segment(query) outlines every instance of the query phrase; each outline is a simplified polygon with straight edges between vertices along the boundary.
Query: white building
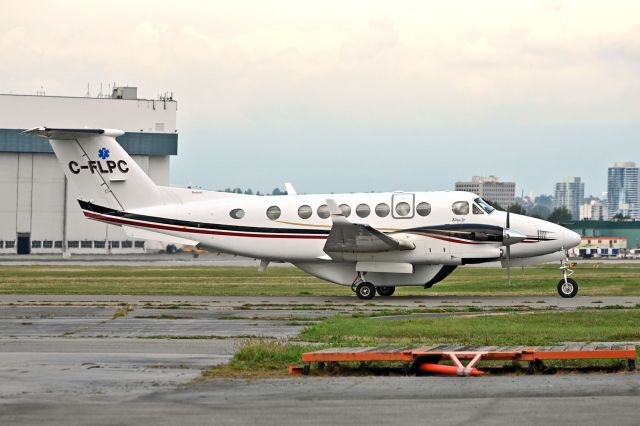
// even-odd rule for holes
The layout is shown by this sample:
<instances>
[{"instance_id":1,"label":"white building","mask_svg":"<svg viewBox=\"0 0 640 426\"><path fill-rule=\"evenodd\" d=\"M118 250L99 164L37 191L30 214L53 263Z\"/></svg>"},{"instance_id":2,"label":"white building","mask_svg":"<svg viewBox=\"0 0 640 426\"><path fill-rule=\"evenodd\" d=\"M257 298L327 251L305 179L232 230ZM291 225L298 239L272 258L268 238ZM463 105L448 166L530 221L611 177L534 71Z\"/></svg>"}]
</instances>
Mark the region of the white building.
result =
<instances>
[{"instance_id":1,"label":"white building","mask_svg":"<svg viewBox=\"0 0 640 426\"><path fill-rule=\"evenodd\" d=\"M496 176L473 176L471 181L460 181L455 183L455 189L458 191L466 191L475 193L487 200L493 202L498 203L501 207L506 208L513 205L515 201L515 182L503 182Z\"/></svg>"},{"instance_id":2,"label":"white building","mask_svg":"<svg viewBox=\"0 0 640 426\"><path fill-rule=\"evenodd\" d=\"M70 253L137 253L164 248L161 243L130 239L120 228L85 219L79 208L74 189L68 185L62 169L46 139L21 134L22 130L38 126L82 128L115 128L127 132L117 139L157 184L169 186L170 155L177 155L176 102L171 99L163 100L138 99L136 88L115 88L112 98L12 95L0 94L0 201L0 254L61 253L66 250Z\"/></svg>"},{"instance_id":3,"label":"white building","mask_svg":"<svg viewBox=\"0 0 640 426\"><path fill-rule=\"evenodd\" d=\"M590 202L581 204L579 212L579 220L609 220L608 211L608 207L606 203L600 200L591 200Z\"/></svg>"}]
</instances>

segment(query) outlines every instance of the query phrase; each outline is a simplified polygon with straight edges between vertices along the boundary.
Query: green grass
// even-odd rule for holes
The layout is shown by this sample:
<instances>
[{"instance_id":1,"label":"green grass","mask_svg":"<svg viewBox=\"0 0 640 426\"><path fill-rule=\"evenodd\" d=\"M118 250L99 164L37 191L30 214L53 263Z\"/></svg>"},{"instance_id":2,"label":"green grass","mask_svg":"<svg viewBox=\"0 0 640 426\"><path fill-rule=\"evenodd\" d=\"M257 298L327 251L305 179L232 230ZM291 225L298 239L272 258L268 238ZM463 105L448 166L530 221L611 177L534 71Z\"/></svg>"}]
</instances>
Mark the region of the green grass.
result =
<instances>
[{"instance_id":1,"label":"green grass","mask_svg":"<svg viewBox=\"0 0 640 426\"><path fill-rule=\"evenodd\" d=\"M257 272L255 268L216 267L210 268L198 267L46 266L0 266L0 294L133 294L137 295L280 296L314 295L319 296L349 296L353 294L348 287L334 285L315 278L295 268L281 267L271 268L264 273ZM557 266L542 266L523 269L514 268L512 272L512 285L507 284L505 270L497 268L461 267L442 282L427 290L417 287L398 288L396 294L444 297L450 295L511 295L532 296L555 295L557 283L561 276ZM577 269L575 276L579 283L581 295L640 295L640 264L605 263L596 268L593 264L585 264Z\"/></svg>"},{"instance_id":2,"label":"green grass","mask_svg":"<svg viewBox=\"0 0 640 426\"><path fill-rule=\"evenodd\" d=\"M564 342L623 341L640 341L640 309L624 309L610 310L594 309L569 312L543 312L470 317L418 318L402 320L339 316L327 319L318 324L307 326L297 338L301 342L285 342L269 340L252 340L241 347L229 364L212 368L202 373L206 377L248 377L285 376L290 362L300 366L302 353L330 347L387 345L394 346L412 346L438 344L454 344L480 346L505 346L520 345L531 346L560 344ZM584 368L599 366L622 368L625 362L615 360L575 360L571 361L550 361L545 364L557 367L574 366Z\"/></svg>"},{"instance_id":3,"label":"green grass","mask_svg":"<svg viewBox=\"0 0 640 426\"><path fill-rule=\"evenodd\" d=\"M585 310L562 312L543 312L467 317L454 317L395 319L356 318L341 316L333 317L304 329L298 338L304 341L328 343L335 345L353 344L358 345L403 344L439 344L450 343L468 345L504 346L509 345L552 345L567 341L640 341L640 309L621 309L619 310Z\"/></svg>"},{"instance_id":4,"label":"green grass","mask_svg":"<svg viewBox=\"0 0 640 426\"><path fill-rule=\"evenodd\" d=\"M282 376L287 374L288 366L292 363L299 364L301 359L302 353L318 350L323 346L311 345L289 344L285 342L259 339L254 339L241 346L234 356L230 363L213 367L202 372L203 377L235 377L258 376L262 377L269 376Z\"/></svg>"}]
</instances>

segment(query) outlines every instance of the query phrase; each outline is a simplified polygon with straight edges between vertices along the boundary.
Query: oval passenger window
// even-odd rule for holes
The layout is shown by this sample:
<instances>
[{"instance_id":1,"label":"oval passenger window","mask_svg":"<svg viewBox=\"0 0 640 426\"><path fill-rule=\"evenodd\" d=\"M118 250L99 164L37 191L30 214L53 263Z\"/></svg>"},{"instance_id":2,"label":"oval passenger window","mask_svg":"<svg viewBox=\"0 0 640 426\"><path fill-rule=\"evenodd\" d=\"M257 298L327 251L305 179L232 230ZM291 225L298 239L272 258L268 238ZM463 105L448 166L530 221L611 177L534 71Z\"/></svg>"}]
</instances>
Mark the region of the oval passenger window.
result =
<instances>
[{"instance_id":1,"label":"oval passenger window","mask_svg":"<svg viewBox=\"0 0 640 426\"><path fill-rule=\"evenodd\" d=\"M375 208L375 213L380 217L384 217L388 216L390 212L390 208L387 204L383 203L379 203Z\"/></svg>"},{"instance_id":2,"label":"oval passenger window","mask_svg":"<svg viewBox=\"0 0 640 426\"><path fill-rule=\"evenodd\" d=\"M267 209L266 214L269 219L273 220L277 220L281 215L281 209L276 206L272 206Z\"/></svg>"},{"instance_id":3,"label":"oval passenger window","mask_svg":"<svg viewBox=\"0 0 640 426\"><path fill-rule=\"evenodd\" d=\"M312 213L313 212L311 207L307 205L303 205L299 207L298 212L299 217L303 219L307 219L311 217Z\"/></svg>"},{"instance_id":4,"label":"oval passenger window","mask_svg":"<svg viewBox=\"0 0 640 426\"><path fill-rule=\"evenodd\" d=\"M341 209L342 213L345 217L349 217L351 213L351 209L349 205L343 204L342 204L338 207Z\"/></svg>"},{"instance_id":5,"label":"oval passenger window","mask_svg":"<svg viewBox=\"0 0 640 426\"><path fill-rule=\"evenodd\" d=\"M429 203L425 202L421 202L416 206L416 210L419 216L427 216L429 215L431 211L431 207Z\"/></svg>"},{"instance_id":6,"label":"oval passenger window","mask_svg":"<svg viewBox=\"0 0 640 426\"><path fill-rule=\"evenodd\" d=\"M231 216L229 217L236 219L240 219L244 217L245 213L243 209L238 209L240 208L232 210L229 214Z\"/></svg>"},{"instance_id":7,"label":"oval passenger window","mask_svg":"<svg viewBox=\"0 0 640 426\"><path fill-rule=\"evenodd\" d=\"M330 215L330 212L328 206L325 204L322 205L317 208L317 213L319 217L323 219L327 219Z\"/></svg>"},{"instance_id":8,"label":"oval passenger window","mask_svg":"<svg viewBox=\"0 0 640 426\"><path fill-rule=\"evenodd\" d=\"M359 204L356 208L356 215L362 218L365 218L369 216L370 212L370 207L366 204Z\"/></svg>"},{"instance_id":9,"label":"oval passenger window","mask_svg":"<svg viewBox=\"0 0 640 426\"><path fill-rule=\"evenodd\" d=\"M396 205L395 210L399 217L400 216L406 216L410 213L411 209L411 206L407 203L405 202L401 202Z\"/></svg>"}]
</instances>

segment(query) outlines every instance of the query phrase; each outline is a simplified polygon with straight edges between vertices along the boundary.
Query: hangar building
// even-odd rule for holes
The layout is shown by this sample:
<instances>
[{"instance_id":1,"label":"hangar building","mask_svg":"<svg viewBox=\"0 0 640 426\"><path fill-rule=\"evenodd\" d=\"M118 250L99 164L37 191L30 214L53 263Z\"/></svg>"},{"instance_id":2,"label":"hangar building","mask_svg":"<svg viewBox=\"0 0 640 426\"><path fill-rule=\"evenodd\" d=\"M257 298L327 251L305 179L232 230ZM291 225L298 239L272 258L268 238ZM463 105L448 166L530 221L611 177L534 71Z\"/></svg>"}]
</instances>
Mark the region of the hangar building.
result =
<instances>
[{"instance_id":1,"label":"hangar building","mask_svg":"<svg viewBox=\"0 0 640 426\"><path fill-rule=\"evenodd\" d=\"M176 128L177 102L171 98L153 99L138 99L136 87L115 87L110 97L79 97L0 94L0 254L58 253L71 254L143 253L164 248L163 243L130 239L120 228L85 219L79 207L74 189L70 186L47 140L39 137L20 134L23 130L37 126L83 128L113 128L125 131L118 141L156 184L169 186L170 156L177 154L178 135Z\"/></svg>"}]
</instances>

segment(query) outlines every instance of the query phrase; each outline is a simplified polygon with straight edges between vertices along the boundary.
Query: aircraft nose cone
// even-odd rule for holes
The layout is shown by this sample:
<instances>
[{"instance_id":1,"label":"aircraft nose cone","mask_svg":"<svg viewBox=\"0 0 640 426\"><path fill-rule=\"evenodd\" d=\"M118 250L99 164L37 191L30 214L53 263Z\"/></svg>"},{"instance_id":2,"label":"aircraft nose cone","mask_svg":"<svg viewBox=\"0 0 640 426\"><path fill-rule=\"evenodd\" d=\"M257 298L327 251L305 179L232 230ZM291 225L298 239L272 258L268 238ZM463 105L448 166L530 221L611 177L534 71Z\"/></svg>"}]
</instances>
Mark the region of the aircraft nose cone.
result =
<instances>
[{"instance_id":1,"label":"aircraft nose cone","mask_svg":"<svg viewBox=\"0 0 640 426\"><path fill-rule=\"evenodd\" d=\"M575 247L579 245L581 241L581 236L577 233L566 228L563 232L563 245L565 249L569 249Z\"/></svg>"}]
</instances>

